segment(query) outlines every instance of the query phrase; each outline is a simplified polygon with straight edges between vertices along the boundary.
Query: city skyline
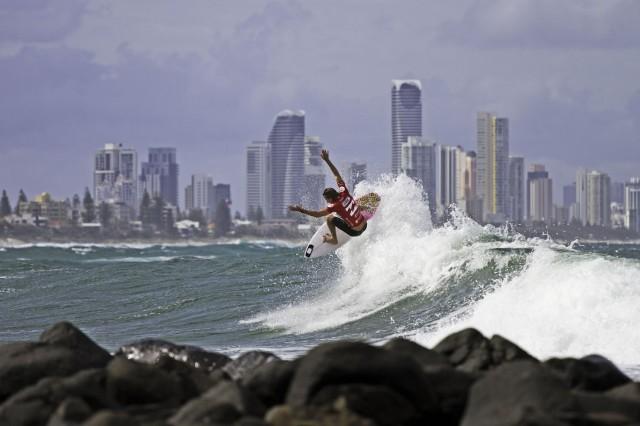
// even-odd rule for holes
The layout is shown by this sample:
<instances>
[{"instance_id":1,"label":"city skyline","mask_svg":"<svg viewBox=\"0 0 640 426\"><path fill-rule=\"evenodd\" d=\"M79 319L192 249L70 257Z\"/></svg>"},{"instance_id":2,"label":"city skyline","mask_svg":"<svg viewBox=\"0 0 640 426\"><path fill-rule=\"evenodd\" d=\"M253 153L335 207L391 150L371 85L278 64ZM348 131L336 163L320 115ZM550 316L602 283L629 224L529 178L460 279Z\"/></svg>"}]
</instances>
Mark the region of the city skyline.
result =
<instances>
[{"instance_id":1,"label":"city skyline","mask_svg":"<svg viewBox=\"0 0 640 426\"><path fill-rule=\"evenodd\" d=\"M421 79L423 96L423 135L467 150L475 148L475 113L493 110L510 119L510 152L546 166L553 178L556 203L563 185L571 183L578 167L607 171L613 181L623 181L638 174L640 122L640 84L635 77L640 71L640 32L633 23L640 15L638 2L518 2L518 8L500 0L481 8L476 0L466 0L454 5L413 1L392 9L382 2L347 2L336 8L295 1L275 1L267 4L194 1L189 9L166 2L88 2L76 0L55 4L45 0L28 4L0 6L0 67L3 117L0 121L0 181L12 195L22 187L30 196L47 190L60 199L91 186L91 163L96 147L119 142L142 153L149 146L176 146L183 169L178 187L181 194L191 173L206 173L238 190L245 187L244 174L236 165L243 163L245 144L266 133L274 113L288 107L308 111L307 133L320 136L338 162L367 162L370 178L388 169L391 161L388 143L390 128L389 79ZM237 192L235 208L244 211L242 192ZM353 31L353 17L359 18L358 34ZM65 162L78 165L78 169L58 166Z\"/></svg>"}]
</instances>

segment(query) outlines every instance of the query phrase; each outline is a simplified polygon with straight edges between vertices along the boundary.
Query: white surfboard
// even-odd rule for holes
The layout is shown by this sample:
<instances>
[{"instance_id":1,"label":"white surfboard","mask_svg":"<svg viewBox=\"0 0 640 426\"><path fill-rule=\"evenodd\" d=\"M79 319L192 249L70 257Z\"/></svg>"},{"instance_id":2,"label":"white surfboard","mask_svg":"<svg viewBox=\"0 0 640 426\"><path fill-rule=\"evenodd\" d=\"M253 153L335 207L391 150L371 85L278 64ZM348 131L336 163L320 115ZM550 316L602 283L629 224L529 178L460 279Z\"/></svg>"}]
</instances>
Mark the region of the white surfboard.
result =
<instances>
[{"instance_id":1,"label":"white surfboard","mask_svg":"<svg viewBox=\"0 0 640 426\"><path fill-rule=\"evenodd\" d=\"M341 230L336 228L336 234L338 242L337 244L332 244L324 242L323 239L325 235L330 233L328 226L325 221L314 234L306 247L304 255L308 258L313 258L326 255L336 250L345 244L352 238Z\"/></svg>"},{"instance_id":2,"label":"white surfboard","mask_svg":"<svg viewBox=\"0 0 640 426\"><path fill-rule=\"evenodd\" d=\"M304 254L305 258L314 258L326 255L336 250L348 242L352 237L337 228L336 229L337 244L331 244L323 241L323 237L330 232L327 224L324 222L312 237L306 247ZM372 218L379 205L381 199L379 195L375 193L370 193L356 200L361 209L363 214L368 222Z\"/></svg>"}]
</instances>

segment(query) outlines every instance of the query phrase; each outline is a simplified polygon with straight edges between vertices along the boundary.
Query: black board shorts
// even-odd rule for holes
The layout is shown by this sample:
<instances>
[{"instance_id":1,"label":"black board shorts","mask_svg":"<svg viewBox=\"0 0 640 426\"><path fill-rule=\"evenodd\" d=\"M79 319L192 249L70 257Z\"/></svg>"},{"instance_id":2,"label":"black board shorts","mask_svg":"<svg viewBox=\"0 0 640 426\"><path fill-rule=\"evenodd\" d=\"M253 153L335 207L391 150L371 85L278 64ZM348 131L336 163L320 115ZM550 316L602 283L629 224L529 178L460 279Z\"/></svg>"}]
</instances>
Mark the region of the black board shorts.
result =
<instances>
[{"instance_id":1,"label":"black board shorts","mask_svg":"<svg viewBox=\"0 0 640 426\"><path fill-rule=\"evenodd\" d=\"M366 230L367 226L366 221L363 228L359 232L353 229L342 219L340 217L334 216L331 221L336 227L344 232L348 235L354 237L359 236Z\"/></svg>"}]
</instances>

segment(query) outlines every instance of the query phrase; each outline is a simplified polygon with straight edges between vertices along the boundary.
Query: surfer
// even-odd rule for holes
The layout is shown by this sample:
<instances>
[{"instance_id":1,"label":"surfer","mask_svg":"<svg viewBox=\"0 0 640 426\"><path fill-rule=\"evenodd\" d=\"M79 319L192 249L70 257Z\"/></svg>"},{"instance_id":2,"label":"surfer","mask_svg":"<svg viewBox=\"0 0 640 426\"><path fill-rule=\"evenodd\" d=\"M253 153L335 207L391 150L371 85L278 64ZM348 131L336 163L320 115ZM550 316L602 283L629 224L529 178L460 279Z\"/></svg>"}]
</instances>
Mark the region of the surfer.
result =
<instances>
[{"instance_id":1,"label":"surfer","mask_svg":"<svg viewBox=\"0 0 640 426\"><path fill-rule=\"evenodd\" d=\"M338 228L347 234L353 237L361 235L367 229L367 222L360 209L355 199L349 192L345 183L337 169L329 159L329 152L326 150L322 150L321 157L327 164L336 179L338 190L331 188L324 189L323 194L328 206L325 209L317 211L308 210L298 205L289 206L289 210L299 212L314 217L321 217L328 216L326 222L330 232L323 237L323 241L330 244L337 244L336 228ZM336 212L337 216L331 214Z\"/></svg>"}]
</instances>

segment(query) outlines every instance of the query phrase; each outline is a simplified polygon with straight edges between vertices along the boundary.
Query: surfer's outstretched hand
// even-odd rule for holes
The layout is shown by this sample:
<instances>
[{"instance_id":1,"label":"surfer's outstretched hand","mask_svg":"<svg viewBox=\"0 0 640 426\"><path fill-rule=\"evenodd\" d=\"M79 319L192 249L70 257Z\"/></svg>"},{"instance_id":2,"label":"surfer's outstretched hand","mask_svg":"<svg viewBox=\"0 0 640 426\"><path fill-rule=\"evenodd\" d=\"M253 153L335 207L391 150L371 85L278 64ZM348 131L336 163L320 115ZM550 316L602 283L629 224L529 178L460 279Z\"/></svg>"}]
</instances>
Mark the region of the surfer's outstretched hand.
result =
<instances>
[{"instance_id":1,"label":"surfer's outstretched hand","mask_svg":"<svg viewBox=\"0 0 640 426\"><path fill-rule=\"evenodd\" d=\"M321 152L321 158L325 161L329 161L329 154L328 150L324 149Z\"/></svg>"},{"instance_id":2,"label":"surfer's outstretched hand","mask_svg":"<svg viewBox=\"0 0 640 426\"><path fill-rule=\"evenodd\" d=\"M302 208L301 206L297 205L291 205L287 208L291 211L301 212Z\"/></svg>"}]
</instances>

